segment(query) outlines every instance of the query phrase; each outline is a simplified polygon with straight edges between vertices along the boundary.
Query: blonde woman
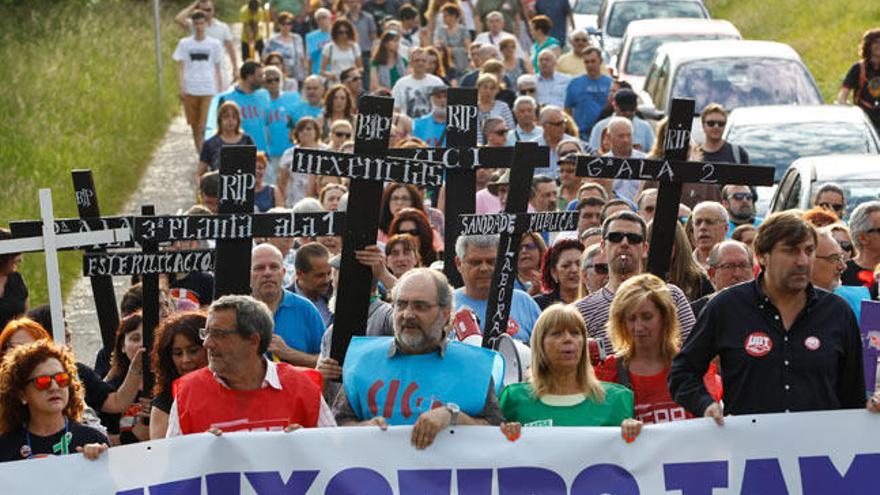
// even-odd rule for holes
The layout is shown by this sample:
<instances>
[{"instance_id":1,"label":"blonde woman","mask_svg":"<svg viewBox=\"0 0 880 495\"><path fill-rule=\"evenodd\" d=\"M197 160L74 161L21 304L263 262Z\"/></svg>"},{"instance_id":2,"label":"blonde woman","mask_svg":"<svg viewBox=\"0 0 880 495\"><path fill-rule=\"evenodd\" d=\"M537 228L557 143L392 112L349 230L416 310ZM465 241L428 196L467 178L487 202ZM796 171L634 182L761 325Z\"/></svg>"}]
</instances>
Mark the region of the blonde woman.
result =
<instances>
[{"instance_id":1,"label":"blonde woman","mask_svg":"<svg viewBox=\"0 0 880 495\"><path fill-rule=\"evenodd\" d=\"M628 279L616 291L610 310L607 328L615 352L597 367L597 375L600 379L621 384L633 390L634 396L634 414L636 419L644 423L660 423L693 418L691 414L674 402L668 388L668 376L673 357L677 354L680 346L680 326L674 301L666 283L652 274L643 274ZM707 388L716 400L721 400L721 382L712 365L704 378Z\"/></svg>"},{"instance_id":2,"label":"blonde woman","mask_svg":"<svg viewBox=\"0 0 880 495\"><path fill-rule=\"evenodd\" d=\"M505 417L510 422L501 426L508 438L515 439L519 434L519 426L621 426L624 438L628 441L633 441L640 431L640 423L632 419L633 407L633 395L631 391L617 384L601 382L596 377L588 355L586 326L579 312L573 305L554 304L546 309L537 320L531 335L531 374L528 381L507 386L500 395L500 406Z\"/></svg>"}]
</instances>

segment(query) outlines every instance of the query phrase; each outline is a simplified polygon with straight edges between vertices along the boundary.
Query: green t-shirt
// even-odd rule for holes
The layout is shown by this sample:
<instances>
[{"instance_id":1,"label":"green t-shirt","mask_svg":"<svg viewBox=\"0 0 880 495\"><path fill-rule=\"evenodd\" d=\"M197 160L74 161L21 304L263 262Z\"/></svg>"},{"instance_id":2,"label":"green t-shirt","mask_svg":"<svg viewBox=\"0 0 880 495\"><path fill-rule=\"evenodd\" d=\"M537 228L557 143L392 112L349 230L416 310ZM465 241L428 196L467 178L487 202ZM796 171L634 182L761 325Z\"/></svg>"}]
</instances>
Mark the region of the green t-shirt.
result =
<instances>
[{"instance_id":1,"label":"green t-shirt","mask_svg":"<svg viewBox=\"0 0 880 495\"><path fill-rule=\"evenodd\" d=\"M634 399L632 391L622 385L605 382L601 382L606 394L604 403L599 404L591 400L584 400L577 404L569 406L557 406L549 405L532 395L532 389L529 383L524 382L509 385L503 389L499 399L502 412L506 420L519 422L524 426L619 426L625 418L632 418Z\"/></svg>"}]
</instances>

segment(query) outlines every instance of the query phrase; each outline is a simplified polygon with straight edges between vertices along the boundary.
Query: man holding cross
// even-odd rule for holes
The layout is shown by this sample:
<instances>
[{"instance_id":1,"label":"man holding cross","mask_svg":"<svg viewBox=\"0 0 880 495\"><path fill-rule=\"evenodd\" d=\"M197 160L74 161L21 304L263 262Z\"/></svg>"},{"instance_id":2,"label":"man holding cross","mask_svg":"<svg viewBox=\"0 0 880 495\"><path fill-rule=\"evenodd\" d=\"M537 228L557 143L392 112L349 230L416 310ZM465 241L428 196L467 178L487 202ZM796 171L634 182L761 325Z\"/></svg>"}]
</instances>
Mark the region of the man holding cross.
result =
<instances>
[{"instance_id":1,"label":"man holding cross","mask_svg":"<svg viewBox=\"0 0 880 495\"><path fill-rule=\"evenodd\" d=\"M274 358L299 366L314 367L317 361L325 326L320 314L310 301L283 288L284 269L282 253L275 246L265 243L257 246L253 249L251 257L251 284L252 296L266 304L274 316L274 330L268 350Z\"/></svg>"}]
</instances>

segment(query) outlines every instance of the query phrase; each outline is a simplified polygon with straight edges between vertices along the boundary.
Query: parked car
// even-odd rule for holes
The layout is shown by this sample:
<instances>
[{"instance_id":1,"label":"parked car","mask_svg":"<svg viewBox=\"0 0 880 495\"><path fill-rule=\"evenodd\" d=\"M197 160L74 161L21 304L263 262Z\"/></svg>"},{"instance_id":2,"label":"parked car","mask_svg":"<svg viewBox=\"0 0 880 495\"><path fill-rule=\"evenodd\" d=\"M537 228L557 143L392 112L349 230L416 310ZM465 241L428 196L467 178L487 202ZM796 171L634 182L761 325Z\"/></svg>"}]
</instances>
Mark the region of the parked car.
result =
<instances>
[{"instance_id":1,"label":"parked car","mask_svg":"<svg viewBox=\"0 0 880 495\"><path fill-rule=\"evenodd\" d=\"M629 24L633 21L644 19L663 18L709 18L709 12L700 0L604 0L598 12L598 29L602 32L602 47L608 55L612 56L618 53L622 39Z\"/></svg>"},{"instance_id":2,"label":"parked car","mask_svg":"<svg viewBox=\"0 0 880 495\"><path fill-rule=\"evenodd\" d=\"M804 105L800 106L766 106L739 108L730 113L723 138L746 149L752 164L769 165L776 167L775 179L778 183L789 166L800 157L837 154L880 154L880 139L864 112L859 107L836 105ZM758 187L758 201L755 206L760 214L768 211L775 187Z\"/></svg>"},{"instance_id":3,"label":"parked car","mask_svg":"<svg viewBox=\"0 0 880 495\"><path fill-rule=\"evenodd\" d=\"M796 52L786 44L766 41L740 40L720 40L716 41L694 41L665 44L659 47L646 79L639 109L641 116L659 121L669 113L674 97L695 98L695 116L710 102L719 103L729 110L741 107L764 105L815 105L824 102L813 77ZM702 130L696 117L691 136L698 142L702 141Z\"/></svg>"},{"instance_id":4,"label":"parked car","mask_svg":"<svg viewBox=\"0 0 880 495\"><path fill-rule=\"evenodd\" d=\"M569 0L575 25L574 31L582 30L590 32L596 29L598 24L597 16L602 0ZM565 43L566 40L559 40L560 42Z\"/></svg>"},{"instance_id":5,"label":"parked car","mask_svg":"<svg viewBox=\"0 0 880 495\"><path fill-rule=\"evenodd\" d=\"M812 208L812 200L819 188L830 181L842 186L847 202L845 218L849 217L855 207L864 202L880 199L880 156L876 155L832 155L804 157L797 160L786 171L770 203L770 212L776 212L794 208L807 209Z\"/></svg>"},{"instance_id":6,"label":"parked car","mask_svg":"<svg viewBox=\"0 0 880 495\"><path fill-rule=\"evenodd\" d=\"M728 21L724 20L681 18L672 19L650 19L633 21L629 25L623 38L621 48L614 65L620 78L629 82L637 90L641 90L658 48L664 43L706 40L742 39L741 35L734 25Z\"/></svg>"}]
</instances>

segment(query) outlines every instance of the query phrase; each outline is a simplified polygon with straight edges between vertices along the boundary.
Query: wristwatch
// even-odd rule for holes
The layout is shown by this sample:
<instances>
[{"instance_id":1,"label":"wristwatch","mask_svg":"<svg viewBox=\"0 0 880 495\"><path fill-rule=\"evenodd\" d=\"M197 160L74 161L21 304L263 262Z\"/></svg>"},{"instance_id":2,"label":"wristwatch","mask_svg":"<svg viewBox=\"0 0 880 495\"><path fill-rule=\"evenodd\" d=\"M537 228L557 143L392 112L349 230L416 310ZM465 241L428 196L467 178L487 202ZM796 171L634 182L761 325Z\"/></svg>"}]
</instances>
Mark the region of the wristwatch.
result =
<instances>
[{"instance_id":1,"label":"wristwatch","mask_svg":"<svg viewBox=\"0 0 880 495\"><path fill-rule=\"evenodd\" d=\"M451 416L449 426L453 426L457 425L460 411L460 407L455 403L450 402L445 404L445 408L450 412Z\"/></svg>"}]
</instances>

